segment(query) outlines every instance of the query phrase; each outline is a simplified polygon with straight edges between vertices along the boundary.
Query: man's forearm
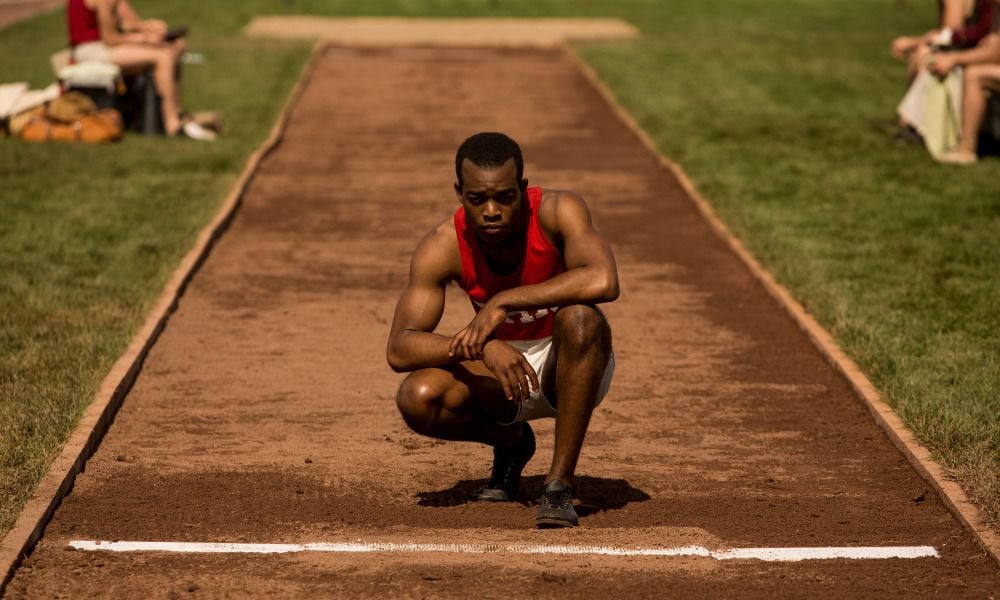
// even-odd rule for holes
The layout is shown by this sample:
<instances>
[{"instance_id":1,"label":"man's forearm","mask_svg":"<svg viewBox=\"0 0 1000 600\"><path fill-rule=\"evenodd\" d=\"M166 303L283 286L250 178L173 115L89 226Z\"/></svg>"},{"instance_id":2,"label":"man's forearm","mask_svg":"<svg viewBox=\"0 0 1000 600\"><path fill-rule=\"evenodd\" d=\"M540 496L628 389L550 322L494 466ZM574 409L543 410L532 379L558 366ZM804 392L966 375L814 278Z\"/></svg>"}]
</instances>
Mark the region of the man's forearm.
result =
<instances>
[{"instance_id":1,"label":"man's forearm","mask_svg":"<svg viewBox=\"0 0 1000 600\"><path fill-rule=\"evenodd\" d=\"M397 372L404 372L417 370L423 368L448 365L458 361L449 355L448 350L452 338L429 332L408 330L398 333L390 343L387 353L387 357L390 367Z\"/></svg>"},{"instance_id":2,"label":"man's forearm","mask_svg":"<svg viewBox=\"0 0 1000 600\"><path fill-rule=\"evenodd\" d=\"M505 311L528 310L575 304L593 304L614 301L619 295L617 276L603 267L589 266L571 269L542 283L512 288L496 294L490 301L495 306Z\"/></svg>"}]
</instances>

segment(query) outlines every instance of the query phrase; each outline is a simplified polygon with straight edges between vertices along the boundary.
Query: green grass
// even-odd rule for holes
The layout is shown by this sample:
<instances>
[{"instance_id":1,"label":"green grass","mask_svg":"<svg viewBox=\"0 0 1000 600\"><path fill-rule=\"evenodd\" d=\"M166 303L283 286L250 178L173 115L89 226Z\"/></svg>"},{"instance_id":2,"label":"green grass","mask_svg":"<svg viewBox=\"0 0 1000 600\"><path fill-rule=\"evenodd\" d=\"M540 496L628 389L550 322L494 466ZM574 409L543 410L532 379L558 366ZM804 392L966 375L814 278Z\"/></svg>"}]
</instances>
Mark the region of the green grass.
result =
<instances>
[{"instance_id":1,"label":"green grass","mask_svg":"<svg viewBox=\"0 0 1000 600\"><path fill-rule=\"evenodd\" d=\"M96 386L129 339L177 261L215 209L251 149L264 137L306 54L304 47L240 39L238 30L254 15L286 12L460 16L621 16L643 29L640 41L585 46L579 49L664 152L682 164L733 231L838 339L918 436L979 504L994 527L1000 525L1000 322L1000 158L965 169L938 166L919 148L895 146L868 122L889 116L902 93L902 67L887 55L894 34L919 32L935 20L933 3L916 0L872 0L861 5L853 0L730 0L715 4L691 0L495 0L400 0L380 2L304 0L249 0L233 3L175 0L135 3L172 21L194 24L193 50L205 52L207 64L186 70L189 105L223 109L232 126L220 144L205 146L134 137L110 147L26 146L13 141L0 142L0 424L0 531L4 530L91 398ZM63 43L62 18L53 15L0 32L0 72L5 80L47 81L47 55Z\"/></svg>"},{"instance_id":2,"label":"green grass","mask_svg":"<svg viewBox=\"0 0 1000 600\"><path fill-rule=\"evenodd\" d=\"M130 135L119 144L102 146L34 145L0 139L0 388L0 536L5 532L94 396L97 386L138 328L179 261L214 214L254 148L266 137L308 54L309 45L248 40L210 22L196 29L191 48L206 55L206 64L185 67L187 104L193 108L219 108L228 123L226 133L215 145ZM64 17L58 12L0 31L0 71L5 81L27 80L40 87L50 81L48 55L64 44Z\"/></svg>"}]
</instances>

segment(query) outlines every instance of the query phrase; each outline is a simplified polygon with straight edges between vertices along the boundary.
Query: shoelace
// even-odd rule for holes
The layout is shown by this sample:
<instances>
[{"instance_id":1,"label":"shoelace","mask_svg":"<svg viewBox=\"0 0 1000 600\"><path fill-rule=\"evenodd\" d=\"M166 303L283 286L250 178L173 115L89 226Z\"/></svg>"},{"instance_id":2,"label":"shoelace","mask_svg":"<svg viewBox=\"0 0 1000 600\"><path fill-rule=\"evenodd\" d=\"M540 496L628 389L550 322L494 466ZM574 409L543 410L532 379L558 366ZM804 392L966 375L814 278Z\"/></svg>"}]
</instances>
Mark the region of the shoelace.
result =
<instances>
[{"instance_id":1,"label":"shoelace","mask_svg":"<svg viewBox=\"0 0 1000 600\"><path fill-rule=\"evenodd\" d=\"M571 492L568 488L555 492L550 492L543 495L541 501L546 508L559 509L564 509L571 504Z\"/></svg>"}]
</instances>

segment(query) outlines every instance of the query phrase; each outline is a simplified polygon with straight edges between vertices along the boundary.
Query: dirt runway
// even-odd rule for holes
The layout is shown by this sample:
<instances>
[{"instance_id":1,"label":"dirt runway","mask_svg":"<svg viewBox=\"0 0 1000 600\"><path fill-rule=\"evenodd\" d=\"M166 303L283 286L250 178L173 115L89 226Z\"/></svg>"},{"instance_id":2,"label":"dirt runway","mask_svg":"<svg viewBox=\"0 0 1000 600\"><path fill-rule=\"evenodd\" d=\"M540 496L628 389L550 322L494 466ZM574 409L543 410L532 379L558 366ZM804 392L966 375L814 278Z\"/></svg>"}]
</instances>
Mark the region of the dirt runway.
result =
<instances>
[{"instance_id":1,"label":"dirt runway","mask_svg":"<svg viewBox=\"0 0 1000 600\"><path fill-rule=\"evenodd\" d=\"M567 57L559 51L431 50L330 50L323 54L277 150L263 162L233 223L186 292L102 446L9 587L10 597L107 596L566 596L617 594L639 597L988 597L1000 588L999 571L881 432L847 386L706 225L675 180L623 125ZM522 143L531 184L574 189L587 197L598 227L612 240L621 271L622 298L606 308L614 333L618 367L610 394L595 415L578 471L579 531L533 531L533 505L551 454L552 423L538 425L539 451L527 469L521 504L468 503L466 496L488 476L490 451L476 444L443 444L409 432L396 412L393 395L400 380L385 364L384 347L392 309L405 280L410 252L425 232L455 208L453 157L460 140L478 130L503 130ZM277 543L372 541L580 543L713 547L933 545L941 558L773 563L702 558L425 554L180 555L95 553L67 549L73 539ZM442 331L454 332L471 316L464 295L452 289Z\"/></svg>"}]
</instances>

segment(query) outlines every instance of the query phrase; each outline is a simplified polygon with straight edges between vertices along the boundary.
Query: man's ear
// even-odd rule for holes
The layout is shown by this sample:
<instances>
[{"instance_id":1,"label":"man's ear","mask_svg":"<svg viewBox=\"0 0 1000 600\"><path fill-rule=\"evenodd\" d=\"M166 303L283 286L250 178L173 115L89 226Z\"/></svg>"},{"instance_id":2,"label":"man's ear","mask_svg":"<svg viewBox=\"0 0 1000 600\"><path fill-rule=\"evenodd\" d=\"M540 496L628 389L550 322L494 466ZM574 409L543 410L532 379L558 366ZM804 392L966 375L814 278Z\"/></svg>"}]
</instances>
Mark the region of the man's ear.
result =
<instances>
[{"instance_id":1,"label":"man's ear","mask_svg":"<svg viewBox=\"0 0 1000 600\"><path fill-rule=\"evenodd\" d=\"M454 184L454 189L457 196L460 201L461 201L463 196L462 191L462 187L460 183L456 181Z\"/></svg>"}]
</instances>

